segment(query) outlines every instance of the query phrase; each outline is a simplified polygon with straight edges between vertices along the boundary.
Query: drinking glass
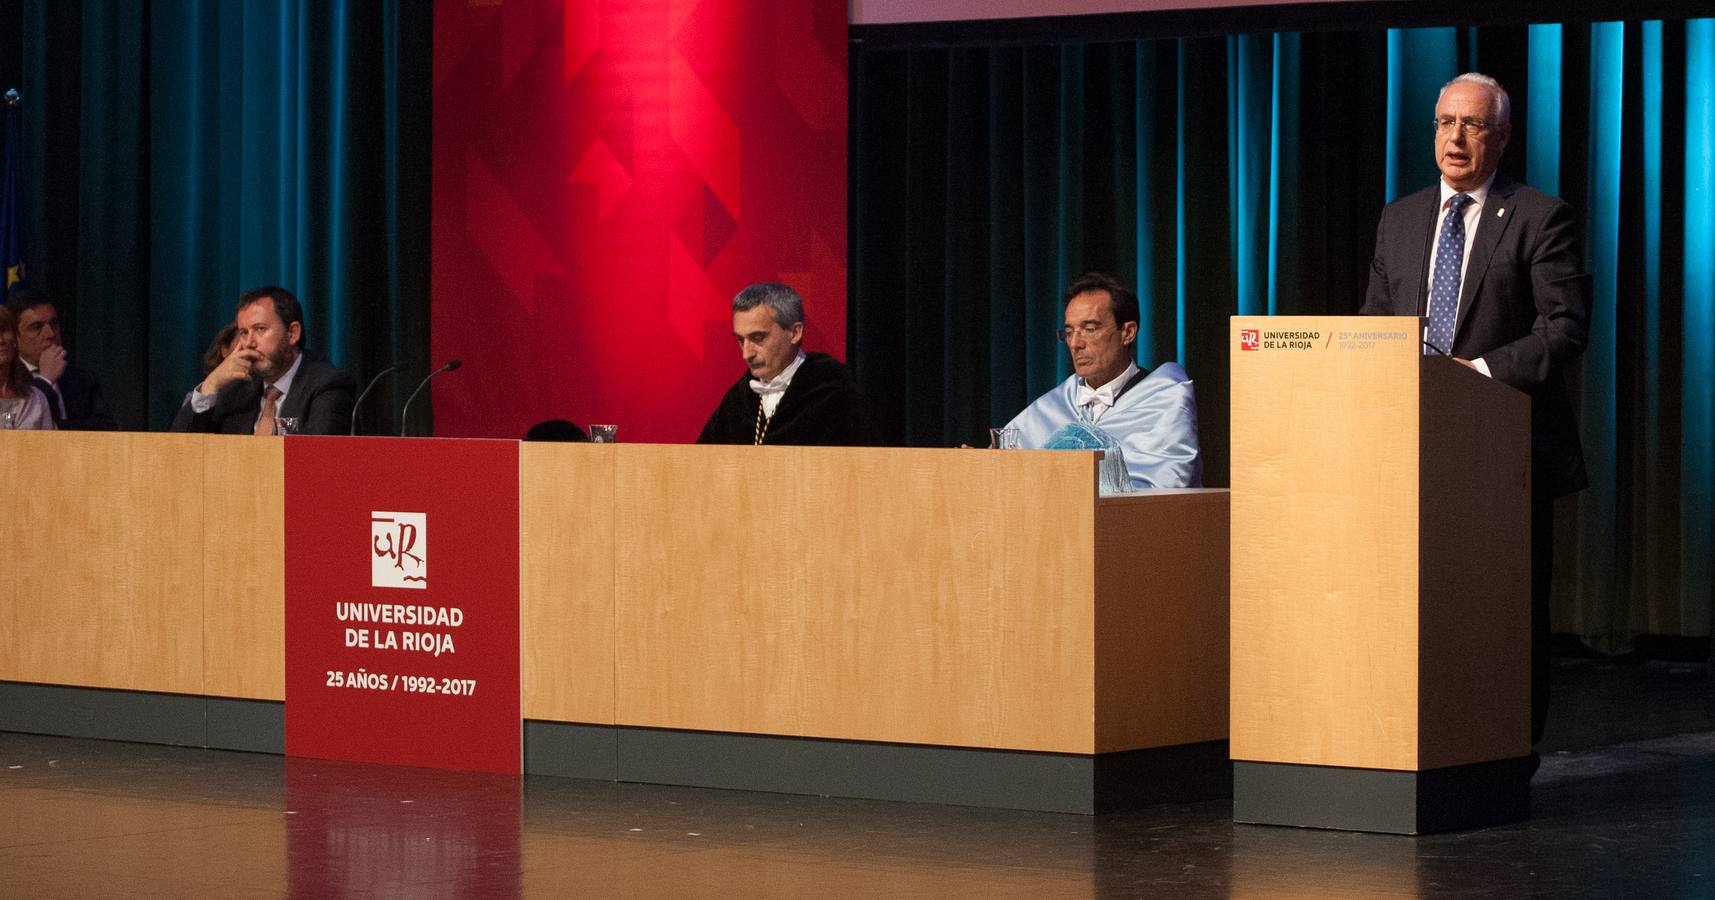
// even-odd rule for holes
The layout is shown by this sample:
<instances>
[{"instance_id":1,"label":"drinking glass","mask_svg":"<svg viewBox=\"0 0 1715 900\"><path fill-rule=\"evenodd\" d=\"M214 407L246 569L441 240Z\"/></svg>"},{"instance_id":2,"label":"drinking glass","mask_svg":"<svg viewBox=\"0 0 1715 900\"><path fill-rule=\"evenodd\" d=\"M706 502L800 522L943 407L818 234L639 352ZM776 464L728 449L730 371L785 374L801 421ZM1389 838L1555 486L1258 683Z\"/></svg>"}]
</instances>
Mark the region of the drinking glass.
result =
<instances>
[{"instance_id":1,"label":"drinking glass","mask_svg":"<svg viewBox=\"0 0 1715 900\"><path fill-rule=\"evenodd\" d=\"M589 428L589 435L591 443L617 443L617 425L611 424L591 424Z\"/></svg>"}]
</instances>

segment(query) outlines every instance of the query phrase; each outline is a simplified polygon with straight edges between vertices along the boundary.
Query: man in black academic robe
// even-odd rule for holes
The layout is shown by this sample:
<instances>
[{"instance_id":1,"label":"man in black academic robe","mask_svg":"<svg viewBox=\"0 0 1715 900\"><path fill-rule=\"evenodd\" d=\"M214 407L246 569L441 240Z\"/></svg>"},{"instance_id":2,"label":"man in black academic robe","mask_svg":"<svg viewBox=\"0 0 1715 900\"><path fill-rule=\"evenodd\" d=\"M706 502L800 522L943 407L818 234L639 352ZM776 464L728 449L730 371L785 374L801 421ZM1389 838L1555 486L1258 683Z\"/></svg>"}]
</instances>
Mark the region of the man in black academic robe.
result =
<instances>
[{"instance_id":1,"label":"man in black academic robe","mask_svg":"<svg viewBox=\"0 0 1715 900\"><path fill-rule=\"evenodd\" d=\"M700 433L698 444L869 445L877 443L876 429L866 401L843 363L824 353L805 353L801 348L804 326L801 296L785 284L763 283L744 288L733 302L734 333L748 370L725 394Z\"/></svg>"}]
</instances>

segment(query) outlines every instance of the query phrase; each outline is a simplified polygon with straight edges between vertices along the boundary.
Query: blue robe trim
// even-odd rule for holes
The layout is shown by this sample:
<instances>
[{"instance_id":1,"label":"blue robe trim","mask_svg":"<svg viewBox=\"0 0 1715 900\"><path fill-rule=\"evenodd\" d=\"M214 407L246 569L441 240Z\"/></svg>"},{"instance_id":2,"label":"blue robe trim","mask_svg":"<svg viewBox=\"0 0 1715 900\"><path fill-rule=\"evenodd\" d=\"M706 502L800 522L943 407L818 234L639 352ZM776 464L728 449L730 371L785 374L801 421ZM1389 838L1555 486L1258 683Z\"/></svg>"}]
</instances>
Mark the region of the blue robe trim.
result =
<instances>
[{"instance_id":1,"label":"blue robe trim","mask_svg":"<svg viewBox=\"0 0 1715 900\"><path fill-rule=\"evenodd\" d=\"M1120 445L1134 489L1202 487L1202 468L1197 432L1197 416L1193 383L1179 363L1166 362L1120 396L1095 426ZM1074 375L1032 403L1008 424L1019 431L1023 449L1045 449L1068 424L1087 423L1083 409L1074 403L1080 377Z\"/></svg>"}]
</instances>

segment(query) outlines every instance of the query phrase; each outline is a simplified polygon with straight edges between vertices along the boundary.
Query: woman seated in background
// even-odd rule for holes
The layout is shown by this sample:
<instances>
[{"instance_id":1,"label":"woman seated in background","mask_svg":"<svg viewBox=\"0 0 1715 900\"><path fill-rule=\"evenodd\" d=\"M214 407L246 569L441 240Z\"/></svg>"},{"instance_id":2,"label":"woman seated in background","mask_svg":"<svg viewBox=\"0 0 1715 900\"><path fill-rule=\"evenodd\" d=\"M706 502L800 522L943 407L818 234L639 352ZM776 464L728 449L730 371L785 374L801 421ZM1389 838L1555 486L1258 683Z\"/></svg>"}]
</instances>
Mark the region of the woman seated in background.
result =
<instances>
[{"instance_id":1,"label":"woman seated in background","mask_svg":"<svg viewBox=\"0 0 1715 900\"><path fill-rule=\"evenodd\" d=\"M17 322L12 312L0 306L0 429L54 430L54 426L50 409L44 395L32 385L29 371L19 356Z\"/></svg>"},{"instance_id":2,"label":"woman seated in background","mask_svg":"<svg viewBox=\"0 0 1715 900\"><path fill-rule=\"evenodd\" d=\"M236 323L228 323L218 332L205 352L202 358L203 377L208 376L231 352L237 341L237 334L238 328Z\"/></svg>"}]
</instances>

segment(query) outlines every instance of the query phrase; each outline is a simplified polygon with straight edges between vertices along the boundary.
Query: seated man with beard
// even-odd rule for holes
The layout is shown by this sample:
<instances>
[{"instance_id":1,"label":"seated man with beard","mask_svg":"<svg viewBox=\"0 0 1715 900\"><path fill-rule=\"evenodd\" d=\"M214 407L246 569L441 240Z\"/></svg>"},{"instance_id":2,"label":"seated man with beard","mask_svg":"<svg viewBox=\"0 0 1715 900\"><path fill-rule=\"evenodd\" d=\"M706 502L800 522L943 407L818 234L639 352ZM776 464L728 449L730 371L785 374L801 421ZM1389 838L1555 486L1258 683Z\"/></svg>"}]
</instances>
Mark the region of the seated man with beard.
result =
<instances>
[{"instance_id":1,"label":"seated man with beard","mask_svg":"<svg viewBox=\"0 0 1715 900\"><path fill-rule=\"evenodd\" d=\"M187 397L172 425L172 431L267 435L278 433L278 417L297 419L297 434L344 434L348 431L356 387L351 375L304 346L303 314L298 300L285 288L270 286L247 291L241 298L236 313L237 338L230 352Z\"/></svg>"}]
</instances>

